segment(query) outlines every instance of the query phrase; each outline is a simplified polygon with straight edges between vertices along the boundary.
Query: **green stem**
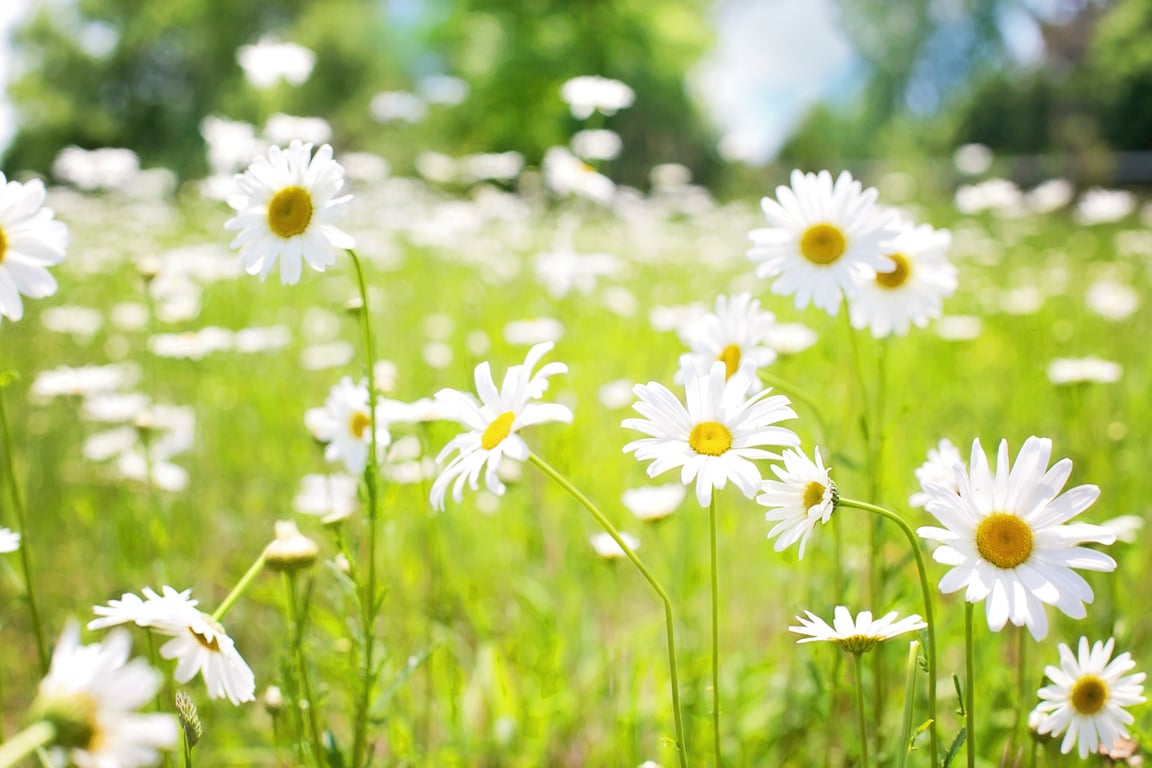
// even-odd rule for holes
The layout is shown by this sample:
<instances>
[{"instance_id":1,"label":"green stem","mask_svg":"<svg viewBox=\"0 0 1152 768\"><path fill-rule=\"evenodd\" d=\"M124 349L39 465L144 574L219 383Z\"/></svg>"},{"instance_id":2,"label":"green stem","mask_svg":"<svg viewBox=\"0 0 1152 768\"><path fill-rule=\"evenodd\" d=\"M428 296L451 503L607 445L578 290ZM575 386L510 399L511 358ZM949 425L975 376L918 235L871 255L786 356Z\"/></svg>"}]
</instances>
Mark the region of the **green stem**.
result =
<instances>
[{"instance_id":1,"label":"green stem","mask_svg":"<svg viewBox=\"0 0 1152 768\"><path fill-rule=\"evenodd\" d=\"M212 619L217 622L221 622L223 618L255 578L263 569L265 564L266 554L262 552L212 615Z\"/></svg>"},{"instance_id":2,"label":"green stem","mask_svg":"<svg viewBox=\"0 0 1152 768\"><path fill-rule=\"evenodd\" d=\"M783 391L793 400L804 403L811 411L816 426L817 436L817 445L828 446L827 436L828 430L821 409L821 404L813 397L807 394L801 386L768 372L760 368L756 373L764 384Z\"/></svg>"},{"instance_id":3,"label":"green stem","mask_svg":"<svg viewBox=\"0 0 1152 768\"><path fill-rule=\"evenodd\" d=\"M192 768L193 763L192 758L192 747L185 732L182 738L184 765L185 768Z\"/></svg>"},{"instance_id":4,"label":"green stem","mask_svg":"<svg viewBox=\"0 0 1152 768\"><path fill-rule=\"evenodd\" d=\"M913 723L914 703L918 670L919 641L913 640L910 645L906 666L906 683L900 747L897 756L897 768L905 768L911 745Z\"/></svg>"},{"instance_id":5,"label":"green stem","mask_svg":"<svg viewBox=\"0 0 1152 768\"><path fill-rule=\"evenodd\" d=\"M861 765L865 768L869 768L869 759L863 687L862 663L860 654L854 652L854 670L859 730L861 749Z\"/></svg>"},{"instance_id":6,"label":"green stem","mask_svg":"<svg viewBox=\"0 0 1152 768\"><path fill-rule=\"evenodd\" d=\"M318 766L323 766L323 753L316 711L317 703L313 696L303 645L303 618L300 612L295 572L289 571L284 573L287 597L287 607L293 653L297 663L300 682L307 708L307 717L309 736L311 740L314 764ZM298 700L297 707L301 706Z\"/></svg>"},{"instance_id":7,"label":"green stem","mask_svg":"<svg viewBox=\"0 0 1152 768\"><path fill-rule=\"evenodd\" d=\"M709 515L711 595L712 669L713 705L713 728L715 764L718 768L722 765L722 756L720 730L719 656L719 614L718 603L719 599L718 582L716 505L714 489L710 497Z\"/></svg>"},{"instance_id":8,"label":"green stem","mask_svg":"<svg viewBox=\"0 0 1152 768\"><path fill-rule=\"evenodd\" d=\"M1028 715L1025 703L1031 701L1032 693L1027 684L1027 670L1026 666L1028 638L1024 627L1017 627L1017 687L1016 720L1012 738L1012 751L1015 755L1018 742L1022 737L1027 743L1028 735L1027 721Z\"/></svg>"},{"instance_id":9,"label":"green stem","mask_svg":"<svg viewBox=\"0 0 1152 768\"><path fill-rule=\"evenodd\" d=\"M966 744L967 764L969 768L974 768L976 760L975 720L974 711L974 654L973 631L973 603L965 601L965 682Z\"/></svg>"},{"instance_id":10,"label":"green stem","mask_svg":"<svg viewBox=\"0 0 1152 768\"><path fill-rule=\"evenodd\" d=\"M0 746L0 768L12 768L22 759L37 750L50 744L56 738L56 729L52 724L46 721L39 721L20 732Z\"/></svg>"},{"instance_id":11,"label":"green stem","mask_svg":"<svg viewBox=\"0 0 1152 768\"><path fill-rule=\"evenodd\" d=\"M668 594L612 524L594 504L562 475L534 453L530 452L528 460L542 472L575 498L596 520L616 543L658 596L663 604L665 617L667 644L676 735L676 745L681 768L688 768L687 750L682 721L674 632L674 622L672 604Z\"/></svg>"},{"instance_id":12,"label":"green stem","mask_svg":"<svg viewBox=\"0 0 1152 768\"><path fill-rule=\"evenodd\" d=\"M353 249L346 249L354 265L361 304L360 312L365 350L369 396L370 430L370 449L365 476L368 498L368 557L366 582L361 600L361 623L363 635L363 667L361 673L362 683L356 707L352 767L357 768L364 764L367 741L368 712L375 675L374 668L375 637L374 628L377 605L377 533L379 513L379 476L375 368L375 348L372 333L367 289L361 260Z\"/></svg>"},{"instance_id":13,"label":"green stem","mask_svg":"<svg viewBox=\"0 0 1152 768\"><path fill-rule=\"evenodd\" d=\"M927 625L928 698L931 725L930 729L931 751L933 768L939 766L939 753L937 719L937 650L932 592L928 582L923 553L920 543L911 527L898 515L888 509L864 502L842 497L837 501L837 507L849 507L871 512L889 520L896 524L904 534L913 552L917 568L924 606L924 619Z\"/></svg>"},{"instance_id":14,"label":"green stem","mask_svg":"<svg viewBox=\"0 0 1152 768\"><path fill-rule=\"evenodd\" d=\"M14 463L11 437L3 394L3 386L0 384L0 428L2 428L6 466L9 482L9 489L16 515L21 539L19 549L25 592L36 640L38 657L42 675L47 675L49 668L49 657L42 624L34 589L29 551L30 550L25 506L19 488Z\"/></svg>"}]
</instances>

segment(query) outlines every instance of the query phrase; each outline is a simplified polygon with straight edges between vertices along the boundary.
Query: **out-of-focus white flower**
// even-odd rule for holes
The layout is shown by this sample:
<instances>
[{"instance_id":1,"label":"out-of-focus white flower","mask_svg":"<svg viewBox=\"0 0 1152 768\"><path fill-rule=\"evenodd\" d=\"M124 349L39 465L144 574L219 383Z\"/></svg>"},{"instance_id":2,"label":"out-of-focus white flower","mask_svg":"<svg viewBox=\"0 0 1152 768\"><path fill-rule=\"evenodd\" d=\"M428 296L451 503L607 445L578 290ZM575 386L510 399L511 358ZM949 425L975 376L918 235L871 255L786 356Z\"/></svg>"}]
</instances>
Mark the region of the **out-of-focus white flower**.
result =
<instances>
[{"instance_id":1,"label":"out-of-focus white flower","mask_svg":"<svg viewBox=\"0 0 1152 768\"><path fill-rule=\"evenodd\" d=\"M509 343L514 344L534 345L543 342L556 342L564 335L564 324L555 318L542 317L530 319L513 321L506 324L503 331L505 340Z\"/></svg>"},{"instance_id":2,"label":"out-of-focus white flower","mask_svg":"<svg viewBox=\"0 0 1152 768\"><path fill-rule=\"evenodd\" d=\"M1003 291L999 297L1000 308L1006 313L1019 316L1026 316L1038 313L1043 306L1045 299L1044 293L1035 285L1021 285Z\"/></svg>"},{"instance_id":3,"label":"out-of-focus white flower","mask_svg":"<svg viewBox=\"0 0 1152 768\"><path fill-rule=\"evenodd\" d=\"M681 189L692 182L692 172L688 167L678 163L661 163L653 166L649 173L649 177L654 192L664 193Z\"/></svg>"},{"instance_id":4,"label":"out-of-focus white flower","mask_svg":"<svg viewBox=\"0 0 1152 768\"><path fill-rule=\"evenodd\" d=\"M605 408L616 409L628 407L634 401L632 392L633 382L625 377L605 383L598 388L598 399Z\"/></svg>"},{"instance_id":5,"label":"out-of-focus white flower","mask_svg":"<svg viewBox=\"0 0 1152 768\"><path fill-rule=\"evenodd\" d=\"M634 91L623 82L599 76L579 76L566 81L561 88L561 95L564 101L568 103L573 117L579 120L585 120L597 111L609 116L632 105L635 97Z\"/></svg>"},{"instance_id":6,"label":"out-of-focus white flower","mask_svg":"<svg viewBox=\"0 0 1152 768\"><path fill-rule=\"evenodd\" d=\"M1136 204L1136 198L1134 194L1125 190L1112 190L1097 188L1092 188L1083 193L1076 207L1075 218L1078 223L1085 225L1090 225L1113 222L1125 218L1135 210Z\"/></svg>"},{"instance_id":7,"label":"out-of-focus white flower","mask_svg":"<svg viewBox=\"0 0 1152 768\"><path fill-rule=\"evenodd\" d=\"M433 104L450 105L459 104L466 100L470 92L470 87L466 81L460 78L447 75L431 75L420 79L417 84L417 93L426 101Z\"/></svg>"},{"instance_id":8,"label":"out-of-focus white flower","mask_svg":"<svg viewBox=\"0 0 1152 768\"><path fill-rule=\"evenodd\" d=\"M770 333L775 321L775 314L761 309L760 301L744 293L732 296L722 295L716 298L714 311L695 319L679 329L680 338L692 351L683 356L702 373L706 372L716 360L724 361L727 377L735 374L745 360L750 361L758 368L771 364L776 358L776 351L770 344ZM750 383L756 389L760 388L759 381L754 378Z\"/></svg>"},{"instance_id":9,"label":"out-of-focus white flower","mask_svg":"<svg viewBox=\"0 0 1152 768\"><path fill-rule=\"evenodd\" d=\"M1118 363L1093 356L1079 358L1058 358L1051 361L1047 369L1047 376L1054 385L1064 385L1082 383L1113 383L1119 380L1123 372L1122 366Z\"/></svg>"},{"instance_id":10,"label":"out-of-focus white flower","mask_svg":"<svg viewBox=\"0 0 1152 768\"><path fill-rule=\"evenodd\" d=\"M414 123L422 122L427 117L427 104L423 99L415 94L404 91L383 91L374 95L369 104L369 111L373 119L379 122L384 123L396 121Z\"/></svg>"},{"instance_id":11,"label":"out-of-focus white flower","mask_svg":"<svg viewBox=\"0 0 1152 768\"><path fill-rule=\"evenodd\" d=\"M942 339L952 341L965 341L974 339L979 337L983 328L983 323L979 317L972 315L946 315L937 319L934 325L935 334Z\"/></svg>"},{"instance_id":12,"label":"out-of-focus white flower","mask_svg":"<svg viewBox=\"0 0 1152 768\"><path fill-rule=\"evenodd\" d=\"M139 379L139 368L136 364L124 363L122 364L96 365L73 367L66 365L40 372L32 383L31 392L34 397L41 399L63 396L89 396L94 394L110 392L133 385Z\"/></svg>"},{"instance_id":13,"label":"out-of-focus white flower","mask_svg":"<svg viewBox=\"0 0 1152 768\"><path fill-rule=\"evenodd\" d=\"M363 472L368 463L372 437L372 428L375 419L376 442L377 448L381 453L377 460L383 459L382 451L392 440L377 403L374 413L370 413L369 394L365 380L356 385L347 375L332 387L323 407L309 409L305 417L306 426L317 439L326 443L325 459L331 462L341 462L350 474L358 475Z\"/></svg>"},{"instance_id":14,"label":"out-of-focus white flower","mask_svg":"<svg viewBox=\"0 0 1152 768\"><path fill-rule=\"evenodd\" d=\"M686 496L686 487L678 483L627 489L621 493L621 502L638 520L651 522L663 519L674 513Z\"/></svg>"},{"instance_id":15,"label":"out-of-focus white flower","mask_svg":"<svg viewBox=\"0 0 1152 768\"><path fill-rule=\"evenodd\" d=\"M435 183L444 184L454 182L458 175L457 163L455 159L445 154L429 151L424 151L417 155L415 162L416 170L423 178Z\"/></svg>"},{"instance_id":16,"label":"out-of-focus white flower","mask_svg":"<svg viewBox=\"0 0 1152 768\"><path fill-rule=\"evenodd\" d=\"M47 308L41 312L40 319L41 323L45 329L56 333L72 335L79 343L86 343L98 332L103 323L103 314L98 310L90 308L75 306L57 306Z\"/></svg>"},{"instance_id":17,"label":"out-of-focus white flower","mask_svg":"<svg viewBox=\"0 0 1152 768\"><path fill-rule=\"evenodd\" d=\"M1139 309L1140 301L1139 293L1130 285L1113 279L1104 278L1094 282L1087 292L1086 297L1086 303L1089 309L1103 318L1114 321L1124 321Z\"/></svg>"},{"instance_id":18,"label":"out-of-focus white flower","mask_svg":"<svg viewBox=\"0 0 1152 768\"><path fill-rule=\"evenodd\" d=\"M599 173L563 147L551 147L545 154L543 162L543 171L547 187L559 196L575 195L587 198L603 204L611 202L616 193L616 186L609 178Z\"/></svg>"},{"instance_id":19,"label":"out-of-focus white flower","mask_svg":"<svg viewBox=\"0 0 1152 768\"><path fill-rule=\"evenodd\" d=\"M255 157L266 150L266 143L257 138L255 126L247 122L230 120L210 114L201 120L200 133L208 147L208 163L213 172L219 174L230 174L250 164Z\"/></svg>"},{"instance_id":20,"label":"out-of-focus white flower","mask_svg":"<svg viewBox=\"0 0 1152 768\"><path fill-rule=\"evenodd\" d=\"M1067 206L1073 199L1075 190L1071 181L1061 178L1046 181L1040 184L1026 194L1025 199L1027 206L1034 214L1046 214Z\"/></svg>"},{"instance_id":21,"label":"out-of-focus white flower","mask_svg":"<svg viewBox=\"0 0 1152 768\"><path fill-rule=\"evenodd\" d=\"M481 181L509 181L516 178L524 167L524 157L518 152L511 151L499 153L485 153L466 156L459 160L459 174L462 181L466 183L473 183Z\"/></svg>"},{"instance_id":22,"label":"out-of-focus white flower","mask_svg":"<svg viewBox=\"0 0 1152 768\"><path fill-rule=\"evenodd\" d=\"M85 191L93 191L107 189L122 190L128 187L140 172L139 159L135 152L128 149L107 147L89 150L71 146L60 151L53 161L52 172L55 177Z\"/></svg>"},{"instance_id":23,"label":"out-of-focus white flower","mask_svg":"<svg viewBox=\"0 0 1152 768\"><path fill-rule=\"evenodd\" d=\"M767 331L767 343L781 355L797 354L813 346L818 340L818 334L803 323L776 323Z\"/></svg>"},{"instance_id":24,"label":"out-of-focus white flower","mask_svg":"<svg viewBox=\"0 0 1152 768\"><path fill-rule=\"evenodd\" d=\"M621 137L614 131L605 129L579 131L571 138L570 145L574 154L585 160L602 161L610 161L619 157L623 147Z\"/></svg>"},{"instance_id":25,"label":"out-of-focus white flower","mask_svg":"<svg viewBox=\"0 0 1152 768\"><path fill-rule=\"evenodd\" d=\"M316 58L313 51L295 43L289 42L282 42L271 36L264 36L255 44L242 45L237 52L237 60L244 72L246 78L253 87L260 89L267 89L282 81L294 85L299 85L307 81L312 72Z\"/></svg>"},{"instance_id":26,"label":"out-of-focus white flower","mask_svg":"<svg viewBox=\"0 0 1152 768\"><path fill-rule=\"evenodd\" d=\"M229 330L213 326L207 326L198 330L172 334L164 333L151 336L148 340L148 350L159 357L180 359L199 360L210 354L231 349L234 341L233 333Z\"/></svg>"},{"instance_id":27,"label":"out-of-focus white flower","mask_svg":"<svg viewBox=\"0 0 1152 768\"><path fill-rule=\"evenodd\" d=\"M984 173L990 168L993 158L992 150L985 145L977 143L968 143L958 147L953 154L953 163L957 170L965 175L976 176Z\"/></svg>"},{"instance_id":28,"label":"out-of-focus white flower","mask_svg":"<svg viewBox=\"0 0 1152 768\"><path fill-rule=\"evenodd\" d=\"M344 340L336 340L327 343L312 345L302 350L300 356L301 366L307 370L322 370L342 367L350 363L355 355L355 349L352 344Z\"/></svg>"},{"instance_id":29,"label":"out-of-focus white flower","mask_svg":"<svg viewBox=\"0 0 1152 768\"><path fill-rule=\"evenodd\" d=\"M320 517L322 522L326 524L337 522L346 518L358 508L358 480L351 475L339 474L324 475L309 474L302 477L300 488L293 502L296 510L301 513Z\"/></svg>"},{"instance_id":30,"label":"out-of-focus white flower","mask_svg":"<svg viewBox=\"0 0 1152 768\"><path fill-rule=\"evenodd\" d=\"M1144 517L1137 515L1123 515L1104 521L1099 525L1115 534L1117 542L1134 543L1140 538L1140 534L1146 525Z\"/></svg>"},{"instance_id":31,"label":"out-of-focus white flower","mask_svg":"<svg viewBox=\"0 0 1152 768\"><path fill-rule=\"evenodd\" d=\"M595 289L600 278L618 274L624 266L617 256L609 253L578 253L570 249L566 248L552 252L539 254L535 261L535 271L538 279L546 288L553 297L562 298L574 289L583 294L589 294Z\"/></svg>"},{"instance_id":32,"label":"out-of-focus white flower","mask_svg":"<svg viewBox=\"0 0 1152 768\"><path fill-rule=\"evenodd\" d=\"M10 553L18 550L20 545L21 535L7 528L0 528L0 553Z\"/></svg>"},{"instance_id":33,"label":"out-of-focus white flower","mask_svg":"<svg viewBox=\"0 0 1152 768\"><path fill-rule=\"evenodd\" d=\"M1002 215L1014 216L1023 210L1022 195L1019 189L1013 182L1002 179L990 179L975 185L961 185L955 193L955 203L958 210L962 213L970 215L986 211L992 211Z\"/></svg>"},{"instance_id":34,"label":"out-of-focus white flower","mask_svg":"<svg viewBox=\"0 0 1152 768\"><path fill-rule=\"evenodd\" d=\"M956 465L964 466L964 460L956 446L947 438L942 438L936 447L929 449L926 462L914 471L915 476L923 489L909 497L909 506L924 507L931 497L923 488L924 484L931 483L959 492L955 470Z\"/></svg>"},{"instance_id":35,"label":"out-of-focus white flower","mask_svg":"<svg viewBox=\"0 0 1152 768\"><path fill-rule=\"evenodd\" d=\"M596 533L589 537L589 541L595 553L601 558L610 560L625 557L625 552L606 530ZM620 537L629 548L634 551L640 547L640 541L629 533L621 532Z\"/></svg>"},{"instance_id":36,"label":"out-of-focus white flower","mask_svg":"<svg viewBox=\"0 0 1152 768\"><path fill-rule=\"evenodd\" d=\"M324 144L330 141L332 136L332 127L328 121L319 117L296 116L279 113L275 113L269 117L264 126L263 135L268 142L275 145L282 145L297 141L312 144Z\"/></svg>"}]
</instances>

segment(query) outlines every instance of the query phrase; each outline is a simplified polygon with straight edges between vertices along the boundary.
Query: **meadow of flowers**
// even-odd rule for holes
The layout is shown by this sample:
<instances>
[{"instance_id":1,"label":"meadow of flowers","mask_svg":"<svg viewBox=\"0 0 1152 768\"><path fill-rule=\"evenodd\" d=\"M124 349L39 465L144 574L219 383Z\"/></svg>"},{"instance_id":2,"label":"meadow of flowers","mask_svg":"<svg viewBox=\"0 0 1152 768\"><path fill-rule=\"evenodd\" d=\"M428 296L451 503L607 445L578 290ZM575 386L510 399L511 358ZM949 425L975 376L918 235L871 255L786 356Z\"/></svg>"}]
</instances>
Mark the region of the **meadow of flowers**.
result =
<instances>
[{"instance_id":1,"label":"meadow of flowers","mask_svg":"<svg viewBox=\"0 0 1152 768\"><path fill-rule=\"evenodd\" d=\"M51 187L8 179L0 197L3 477L0 697L4 713L0 765L405 766L1137 765L1148 720L1142 683L1149 664L1149 555L1142 532L1152 493L1146 299L1152 255L1152 211L1126 192L1076 191L1060 179L1024 192L996 178L962 186L952 199L898 169L864 183L845 172L794 172L757 201L717 202L676 166L654 168L651 192L623 189L563 148L537 172L499 155L451 160L454 167L497 171L437 180L391 176L381 159L291 139L229 162L217 178L172 192L132 167L114 183ZM70 150L76 177L98 178L109 156Z\"/></svg>"}]
</instances>

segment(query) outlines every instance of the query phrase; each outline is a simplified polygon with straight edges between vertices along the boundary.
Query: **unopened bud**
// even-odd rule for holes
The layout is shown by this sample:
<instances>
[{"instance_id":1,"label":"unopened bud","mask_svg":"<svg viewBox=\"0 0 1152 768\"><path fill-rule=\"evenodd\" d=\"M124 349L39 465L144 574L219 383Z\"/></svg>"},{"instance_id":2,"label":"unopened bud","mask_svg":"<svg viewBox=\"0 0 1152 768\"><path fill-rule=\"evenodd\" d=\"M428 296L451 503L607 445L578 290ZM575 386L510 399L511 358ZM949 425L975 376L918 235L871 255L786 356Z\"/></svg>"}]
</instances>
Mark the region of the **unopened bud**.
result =
<instances>
[{"instance_id":1,"label":"unopened bud","mask_svg":"<svg viewBox=\"0 0 1152 768\"><path fill-rule=\"evenodd\" d=\"M203 728L194 701L188 693L182 690L177 690L175 694L175 704L180 724L184 733L186 741L190 749L196 746L203 736Z\"/></svg>"},{"instance_id":2,"label":"unopened bud","mask_svg":"<svg viewBox=\"0 0 1152 768\"><path fill-rule=\"evenodd\" d=\"M273 571L292 572L309 567L314 563L319 553L319 547L315 542L302 534L293 521L277 521L275 525L276 539L265 549L266 566Z\"/></svg>"}]
</instances>

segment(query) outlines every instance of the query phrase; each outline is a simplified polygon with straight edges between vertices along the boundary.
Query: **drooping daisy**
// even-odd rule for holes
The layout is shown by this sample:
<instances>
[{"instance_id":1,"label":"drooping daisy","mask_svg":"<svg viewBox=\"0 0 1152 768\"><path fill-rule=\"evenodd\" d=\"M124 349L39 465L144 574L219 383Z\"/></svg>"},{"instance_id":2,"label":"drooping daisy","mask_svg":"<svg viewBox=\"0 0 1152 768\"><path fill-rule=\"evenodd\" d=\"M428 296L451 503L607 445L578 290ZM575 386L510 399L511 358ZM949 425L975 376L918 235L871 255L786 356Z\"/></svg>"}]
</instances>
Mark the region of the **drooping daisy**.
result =
<instances>
[{"instance_id":1,"label":"drooping daisy","mask_svg":"<svg viewBox=\"0 0 1152 768\"><path fill-rule=\"evenodd\" d=\"M174 748L178 735L176 718L168 714L136 712L149 704L161 686L161 676L141 659L129 660L131 639L127 632L120 630L111 633L99 644L81 646L78 625L70 621L53 653L49 672L41 682L33 712L57 726L55 744L67 750L69 763L80 768L133 768L156 765L160 761L159 750Z\"/></svg>"},{"instance_id":2,"label":"drooping daisy","mask_svg":"<svg viewBox=\"0 0 1152 768\"><path fill-rule=\"evenodd\" d=\"M937 230L926 224L916 225L900 221L898 233L887 244L885 252L895 268L878 270L871 278L860 283L858 290L851 298L849 307L852 325L858 329L868 328L875 338L906 334L912 324L922 329L930 320L941 316L943 300L955 292L957 285L957 270L946 256L951 244L951 234L946 230Z\"/></svg>"},{"instance_id":3,"label":"drooping daisy","mask_svg":"<svg viewBox=\"0 0 1152 768\"><path fill-rule=\"evenodd\" d=\"M861 611L854 620L847 607L841 605L834 608L834 620L831 626L810 611L805 611L807 618L796 616L801 625L789 627L790 632L808 636L796 641L800 643L819 641L833 642L845 651L858 655L870 651L883 641L907 632L925 629L927 625L918 614L912 614L897 621L897 611L891 611L875 621L870 611Z\"/></svg>"},{"instance_id":4,"label":"drooping daisy","mask_svg":"<svg viewBox=\"0 0 1152 768\"><path fill-rule=\"evenodd\" d=\"M807 542L817 524L827 523L833 513L838 495L836 487L830 477L830 471L824 467L818 446L815 450L815 463L800 451L788 450L783 453L784 466L773 465L772 469L780 480L765 480L755 502L770 509L765 514L765 520L777 523L768 533L768 539L776 538L774 549L779 552L796 542L800 543L798 557L802 559Z\"/></svg>"},{"instance_id":5,"label":"drooping daisy","mask_svg":"<svg viewBox=\"0 0 1152 768\"><path fill-rule=\"evenodd\" d=\"M621 426L650 435L624 445L624 452L634 452L639 461L653 460L646 471L651 478L673 468L681 466L681 483L687 485L695 480L697 500L701 506L708 506L714 490L724 488L729 479L750 499L759 488L762 478L754 460L776 459L780 456L758 446L798 446L800 438L791 430L775 425L779 422L797 417L785 395L769 395L770 388L748 397L751 379L755 376L754 362L747 361L729 378L724 361L716 360L707 374L701 374L689 363L682 364L681 371L685 385L686 405L681 403L667 388L656 382L636 385L633 390L639 399L632 407L645 418L626 418Z\"/></svg>"},{"instance_id":6,"label":"drooping daisy","mask_svg":"<svg viewBox=\"0 0 1152 768\"><path fill-rule=\"evenodd\" d=\"M1039 689L1038 695L1043 700L1033 711L1042 717L1036 729L1039 734L1065 735L1061 745L1061 753L1069 753L1075 743L1081 760L1102 747L1111 749L1118 739L1130 737L1125 727L1135 719L1123 708L1144 702L1143 689L1144 673L1126 674L1136 666L1128 651L1111 660L1114 642L1112 637L1105 643L1098 641L1090 647L1087 637L1080 637L1077 655L1064 643L1059 644L1060 667L1048 665L1044 670L1052 684Z\"/></svg>"},{"instance_id":7,"label":"drooping daisy","mask_svg":"<svg viewBox=\"0 0 1152 768\"><path fill-rule=\"evenodd\" d=\"M685 356L703 374L709 370L713 361L720 360L725 363L727 377L734 375L744 360L751 360L759 367L772 363L776 358L776 351L770 344L771 330L775 323L774 313L761 310L759 301L744 293L733 296L718 296L715 302L715 311L692 320L679 329L680 338L692 351ZM754 388L759 386L754 379Z\"/></svg>"},{"instance_id":8,"label":"drooping daisy","mask_svg":"<svg viewBox=\"0 0 1152 768\"><path fill-rule=\"evenodd\" d=\"M1053 443L1048 438L1028 437L1019 453L1014 466L1010 466L1007 441L1000 442L995 473L991 469L978 439L974 441L968 470L956 464L957 490L928 481L923 487L930 498L925 507L944 527L921 527L918 534L940 545L934 550L934 560L951 567L938 586L945 595L966 588L965 599L971 603L986 599L987 625L997 632L1009 621L1018 626L1026 626L1037 641L1045 637L1049 628L1043 605L1051 603L1073 619L1086 616L1085 603L1093 602L1092 588L1074 569L1108 572L1116 568L1115 560L1105 554L1080 545L1086 543L1113 544L1116 535L1101 526L1084 523L1064 524L1093 504L1100 492L1095 485L1080 485L1060 494L1072 471L1072 462L1065 458L1048 468Z\"/></svg>"},{"instance_id":9,"label":"drooping daisy","mask_svg":"<svg viewBox=\"0 0 1152 768\"><path fill-rule=\"evenodd\" d=\"M66 224L55 220L53 211L43 206L46 194L43 183L36 179L25 184L8 180L0 171L0 316L16 321L23 317L23 303L21 295L37 299L53 295L57 289L57 282L45 267L57 265L64 259L68 238Z\"/></svg>"},{"instance_id":10,"label":"drooping daisy","mask_svg":"<svg viewBox=\"0 0 1152 768\"><path fill-rule=\"evenodd\" d=\"M777 199L763 198L762 208L770 226L749 232L754 244L748 253L750 259L760 262L755 273L761 278L773 278L771 292L780 295L795 295L795 306L801 310L811 303L835 315L843 296L852 296L862 281L870 278L874 273L893 269L886 241L897 233L889 224L890 216L875 205L877 191L873 188L866 189L845 170L834 182L828 170L813 174L794 170L791 176L791 187L777 186Z\"/></svg>"},{"instance_id":11,"label":"drooping daisy","mask_svg":"<svg viewBox=\"0 0 1152 768\"><path fill-rule=\"evenodd\" d=\"M497 473L505 456L521 462L528 458L529 448L517 432L524 427L549 422L572 423L572 411L564 405L532 402L542 397L548 386L548 376L567 372L567 366L559 362L548 363L533 373L541 358L554 347L551 342L543 342L530 348L523 364L510 367L504 377L501 388L497 390L487 361L475 366L474 377L478 399L471 394L447 388L436 393L435 398L451 410L453 418L469 429L454 438L442 449L436 460L438 464L456 453L434 482L431 492L431 503L436 510L443 510L448 486L452 485L454 501L461 502L465 482L476 491L482 469L487 490L501 496L506 488Z\"/></svg>"},{"instance_id":12,"label":"drooping daisy","mask_svg":"<svg viewBox=\"0 0 1152 768\"><path fill-rule=\"evenodd\" d=\"M335 263L337 251L354 247L355 240L332 223L343 214L351 196L335 197L343 185L343 168L333 160L333 149L325 143L312 155L312 144L293 140L288 148L271 147L267 156L259 156L244 173L235 177L241 194L230 196L228 203L238 214L225 223L225 230L240 230L231 245L239 248L242 263L249 274L259 274L262 280L266 279L279 259L282 284L297 284L302 271L302 260L319 273Z\"/></svg>"},{"instance_id":13,"label":"drooping daisy","mask_svg":"<svg viewBox=\"0 0 1152 768\"><path fill-rule=\"evenodd\" d=\"M957 447L947 438L942 438L936 448L929 449L926 462L914 471L915 476L923 488L926 483L932 483L949 488L955 492L957 488L956 474L954 468L958 464L963 465L963 459ZM930 495L926 491L922 490L910 496L908 504L915 507L924 507L930 499Z\"/></svg>"},{"instance_id":14,"label":"drooping daisy","mask_svg":"<svg viewBox=\"0 0 1152 768\"><path fill-rule=\"evenodd\" d=\"M372 436L373 415L369 406L369 396L366 380L355 385L347 375L332 387L323 407L310 409L305 416L305 424L315 437L326 444L325 459L330 462L341 462L349 473L356 475L362 474L368 462ZM377 449L382 451L392 440L378 403L375 414Z\"/></svg>"},{"instance_id":15,"label":"drooping daisy","mask_svg":"<svg viewBox=\"0 0 1152 768\"><path fill-rule=\"evenodd\" d=\"M190 589L179 592L166 585L160 595L147 586L143 591L143 598L133 593L126 593L118 600L112 599L107 606L95 606L94 611L99 618L89 621L88 628L93 630L131 622L172 638L160 648L160 656L178 661L173 678L183 685L200 672L211 698L227 698L235 705L254 700L255 682L253 673L220 623L196 608L198 600L190 598Z\"/></svg>"}]
</instances>

